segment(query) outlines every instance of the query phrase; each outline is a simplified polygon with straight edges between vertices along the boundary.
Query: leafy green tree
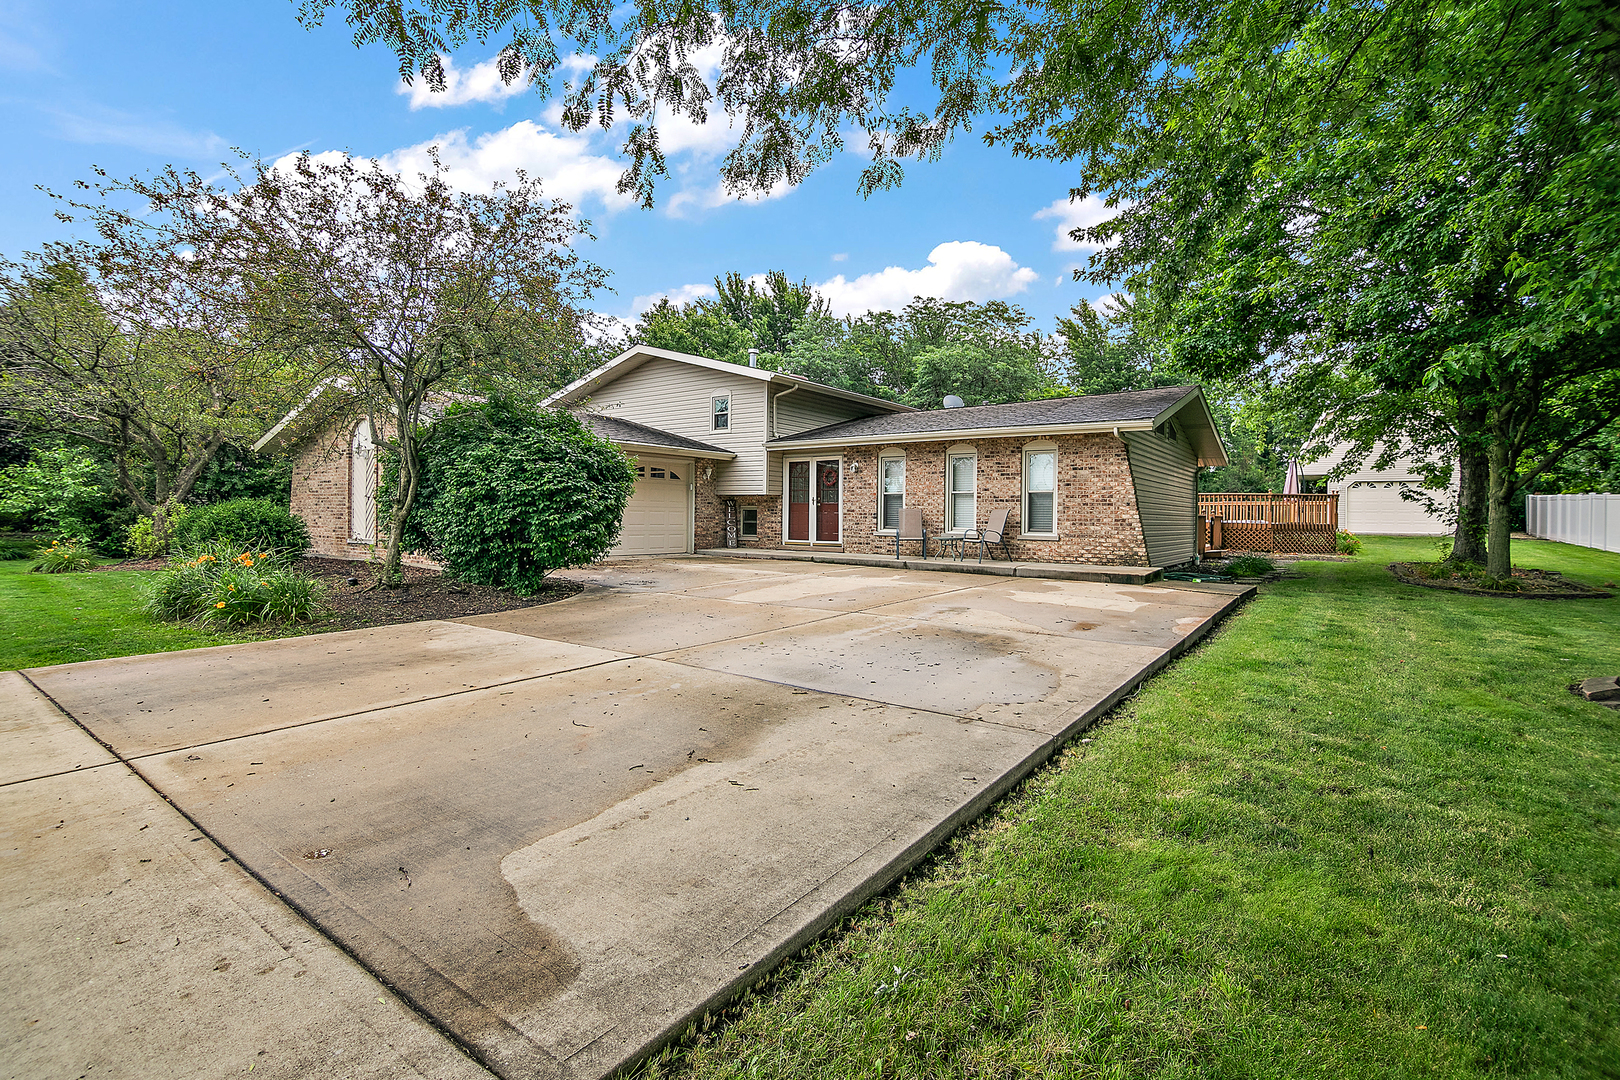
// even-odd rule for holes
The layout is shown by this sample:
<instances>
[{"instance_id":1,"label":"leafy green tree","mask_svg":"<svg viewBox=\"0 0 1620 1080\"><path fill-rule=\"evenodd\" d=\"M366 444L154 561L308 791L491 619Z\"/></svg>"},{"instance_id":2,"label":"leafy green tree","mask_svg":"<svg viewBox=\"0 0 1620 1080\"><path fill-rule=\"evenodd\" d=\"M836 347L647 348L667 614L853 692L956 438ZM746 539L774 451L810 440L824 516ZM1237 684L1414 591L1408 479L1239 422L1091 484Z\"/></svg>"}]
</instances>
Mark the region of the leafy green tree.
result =
<instances>
[{"instance_id":1,"label":"leafy green tree","mask_svg":"<svg viewBox=\"0 0 1620 1080\"><path fill-rule=\"evenodd\" d=\"M345 155L319 158L304 154L282 171L259 162L227 192L175 170L113 186L177 219L193 253L188 261L235 303L233 310L255 337L276 343L290 354L311 358L341 409L369 420L375 444L398 460L387 511L389 527L381 573L384 582L400 581L401 536L416 502L421 472L416 438L426 407L456 395L510 391L526 382L551 385L578 360L592 324L583 304L605 281L605 272L577 255L570 244L587 230L567 204L543 199L539 183L525 176L488 194L457 193L435 157L432 171L410 179Z\"/></svg>"},{"instance_id":2,"label":"leafy green tree","mask_svg":"<svg viewBox=\"0 0 1620 1080\"><path fill-rule=\"evenodd\" d=\"M190 246L174 216L158 212L138 218L103 205L87 209L100 236L96 243L56 245L0 268L0 401L27 428L55 441L67 440L98 448L109 460L120 491L142 514L155 515L171 500L186 500L209 464L227 443L250 441L295 401L299 381L279 344L256 336L195 260L183 256Z\"/></svg>"},{"instance_id":3,"label":"leafy green tree","mask_svg":"<svg viewBox=\"0 0 1620 1080\"><path fill-rule=\"evenodd\" d=\"M657 303L642 314L631 336L632 341L649 346L736 363L746 363L748 349L755 346L749 328L733 321L727 313L704 301L686 305L677 305L662 297Z\"/></svg>"}]
</instances>

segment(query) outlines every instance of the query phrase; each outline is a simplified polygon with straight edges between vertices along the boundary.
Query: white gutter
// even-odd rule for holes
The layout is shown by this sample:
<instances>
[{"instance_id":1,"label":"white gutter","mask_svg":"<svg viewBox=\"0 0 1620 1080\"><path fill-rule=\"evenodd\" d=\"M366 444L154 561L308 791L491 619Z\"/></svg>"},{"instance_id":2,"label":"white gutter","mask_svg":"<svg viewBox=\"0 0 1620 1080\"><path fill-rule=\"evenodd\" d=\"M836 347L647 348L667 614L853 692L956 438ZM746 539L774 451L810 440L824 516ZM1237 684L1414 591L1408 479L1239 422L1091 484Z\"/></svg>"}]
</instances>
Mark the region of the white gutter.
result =
<instances>
[{"instance_id":1,"label":"white gutter","mask_svg":"<svg viewBox=\"0 0 1620 1080\"><path fill-rule=\"evenodd\" d=\"M659 444L649 444L611 440L622 449L638 453L643 453L667 457L686 457L724 461L734 460L738 455L731 452L723 452L719 453L692 448L676 447Z\"/></svg>"},{"instance_id":2,"label":"white gutter","mask_svg":"<svg viewBox=\"0 0 1620 1080\"><path fill-rule=\"evenodd\" d=\"M991 428L950 429L935 431L900 431L861 436L832 437L813 440L774 439L766 443L768 449L784 450L829 448L842 446L933 441L957 441L963 439L1011 437L1027 438L1050 434L1099 434L1112 432L1117 436L1120 431L1154 430L1154 421L1149 419L1122 423L1030 424Z\"/></svg>"}]
</instances>

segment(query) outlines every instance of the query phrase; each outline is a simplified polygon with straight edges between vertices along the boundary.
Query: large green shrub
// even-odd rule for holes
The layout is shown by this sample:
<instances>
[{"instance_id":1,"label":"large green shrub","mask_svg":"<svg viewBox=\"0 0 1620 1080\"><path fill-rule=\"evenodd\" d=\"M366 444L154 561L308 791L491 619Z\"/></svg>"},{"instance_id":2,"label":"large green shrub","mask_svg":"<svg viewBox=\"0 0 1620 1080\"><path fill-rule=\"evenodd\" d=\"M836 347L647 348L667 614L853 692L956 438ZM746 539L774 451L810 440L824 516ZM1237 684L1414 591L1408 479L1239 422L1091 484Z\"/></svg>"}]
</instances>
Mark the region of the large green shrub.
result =
<instances>
[{"instance_id":1,"label":"large green shrub","mask_svg":"<svg viewBox=\"0 0 1620 1080\"><path fill-rule=\"evenodd\" d=\"M279 503L266 499L234 499L191 509L174 526L171 545L184 551L219 541L234 546L239 550L268 550L295 557L308 550L310 541L305 523Z\"/></svg>"},{"instance_id":2,"label":"large green shrub","mask_svg":"<svg viewBox=\"0 0 1620 1080\"><path fill-rule=\"evenodd\" d=\"M624 510L636 482L631 464L614 444L598 437L566 411L534 411L499 403L457 409L439 420L426 436L419 500L405 531L405 548L430 553L467 582L510 588L527 596L539 591L547 574L558 568L584 565L606 553L618 539Z\"/></svg>"},{"instance_id":3,"label":"large green shrub","mask_svg":"<svg viewBox=\"0 0 1620 1080\"><path fill-rule=\"evenodd\" d=\"M309 618L320 603L323 591L318 581L297 569L289 555L245 549L227 540L203 544L188 556L174 559L148 594L147 611L160 619L189 619L235 625L269 621L291 621Z\"/></svg>"}]
</instances>

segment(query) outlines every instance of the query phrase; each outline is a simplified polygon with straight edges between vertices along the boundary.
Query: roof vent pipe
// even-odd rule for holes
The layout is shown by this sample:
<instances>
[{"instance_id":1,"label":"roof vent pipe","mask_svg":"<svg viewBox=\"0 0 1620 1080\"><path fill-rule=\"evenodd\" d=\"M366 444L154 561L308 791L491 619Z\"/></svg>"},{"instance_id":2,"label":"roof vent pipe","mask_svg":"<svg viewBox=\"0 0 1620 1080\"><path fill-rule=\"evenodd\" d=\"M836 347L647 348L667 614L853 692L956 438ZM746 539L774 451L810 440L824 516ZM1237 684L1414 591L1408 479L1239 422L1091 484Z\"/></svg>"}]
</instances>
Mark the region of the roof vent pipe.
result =
<instances>
[{"instance_id":1,"label":"roof vent pipe","mask_svg":"<svg viewBox=\"0 0 1620 1080\"><path fill-rule=\"evenodd\" d=\"M757 368L759 352L758 348L750 348L748 351L748 363L751 368Z\"/></svg>"},{"instance_id":2,"label":"roof vent pipe","mask_svg":"<svg viewBox=\"0 0 1620 1080\"><path fill-rule=\"evenodd\" d=\"M943 400L943 408L948 409L961 408L965 406L963 399L956 395L946 395Z\"/></svg>"}]
</instances>

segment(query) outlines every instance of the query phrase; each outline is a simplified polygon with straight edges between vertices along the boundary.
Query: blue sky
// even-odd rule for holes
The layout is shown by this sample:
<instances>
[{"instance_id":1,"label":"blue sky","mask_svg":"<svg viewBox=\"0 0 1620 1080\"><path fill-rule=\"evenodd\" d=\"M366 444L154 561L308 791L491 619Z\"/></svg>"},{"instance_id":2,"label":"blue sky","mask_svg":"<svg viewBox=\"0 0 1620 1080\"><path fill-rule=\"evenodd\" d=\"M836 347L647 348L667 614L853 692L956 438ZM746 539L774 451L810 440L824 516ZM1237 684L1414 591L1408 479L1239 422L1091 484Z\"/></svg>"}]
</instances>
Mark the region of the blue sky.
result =
<instances>
[{"instance_id":1,"label":"blue sky","mask_svg":"<svg viewBox=\"0 0 1620 1080\"><path fill-rule=\"evenodd\" d=\"M597 239L581 251L611 271L615 293L598 297L598 310L628 319L660 293L681 299L703 294L716 274L779 269L820 286L839 314L900 306L913 294L1018 302L1046 329L1074 304L1107 291L1072 281L1067 271L1087 254L1060 236L1073 224L1098 221L1098 207L1068 204L1071 167L1020 161L969 136L952 145L939 163L909 163L903 187L864 199L855 192L861 158L848 152L797 187L761 201L732 201L719 193L717 167L728 141L724 117L665 131L675 177L659 188L657 208L643 211L612 191L621 168L615 135L598 131L574 135L558 128L555 104L532 88L503 88L487 63L493 51L468 50L455 58L451 94L411 93L401 86L392 53L376 47L356 50L340 20L310 32L298 25L292 0L134 3L0 0L0 209L0 252L9 257L70 234L36 185L64 192L98 166L116 176L148 172L170 163L212 174L234 146L270 160L298 150L344 150L408 169L436 144L460 185L475 189L524 168L590 220Z\"/></svg>"}]
</instances>

